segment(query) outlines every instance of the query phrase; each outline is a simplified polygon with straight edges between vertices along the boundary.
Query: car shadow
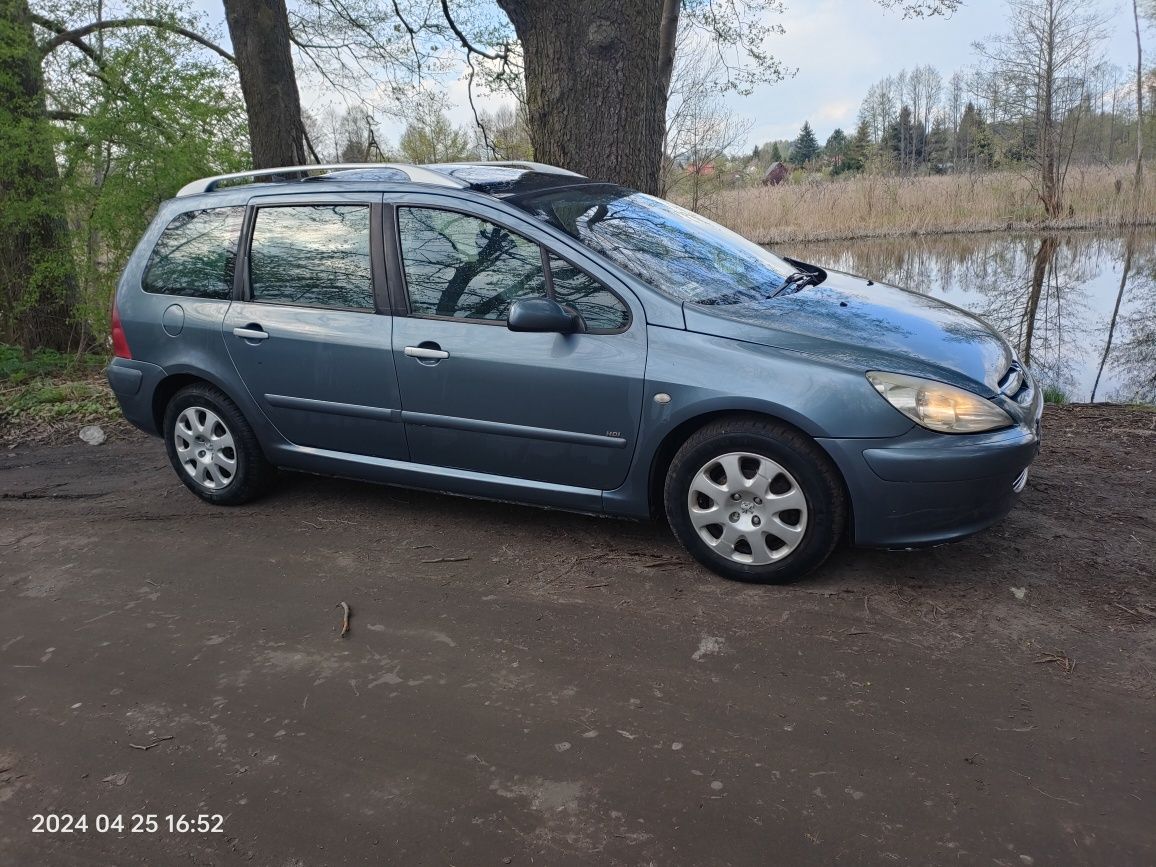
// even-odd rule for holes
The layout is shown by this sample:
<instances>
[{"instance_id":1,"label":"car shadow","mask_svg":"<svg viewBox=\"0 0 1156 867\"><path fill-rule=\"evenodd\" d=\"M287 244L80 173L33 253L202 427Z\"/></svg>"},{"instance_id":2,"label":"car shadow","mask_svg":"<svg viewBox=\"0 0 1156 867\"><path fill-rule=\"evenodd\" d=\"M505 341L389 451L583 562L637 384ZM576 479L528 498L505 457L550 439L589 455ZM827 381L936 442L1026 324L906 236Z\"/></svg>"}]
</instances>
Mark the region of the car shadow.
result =
<instances>
[{"instance_id":1,"label":"car shadow","mask_svg":"<svg viewBox=\"0 0 1156 867\"><path fill-rule=\"evenodd\" d=\"M392 522L403 516L417 526L433 524L464 542L501 539L502 544L540 555L543 541L560 557L595 557L604 552L633 551L662 562L661 574L679 573L679 578L743 590L761 585L727 581L701 566L678 545L664 519L638 521L497 501L482 500L455 495L338 478L286 472L263 502L346 514L369 515ZM869 591L906 585L917 588L932 583L937 585L974 586L985 582L973 565L984 558L982 548L989 545L981 536L951 545L907 551L882 551L841 544L822 567L793 586L816 592L858 590Z\"/></svg>"}]
</instances>

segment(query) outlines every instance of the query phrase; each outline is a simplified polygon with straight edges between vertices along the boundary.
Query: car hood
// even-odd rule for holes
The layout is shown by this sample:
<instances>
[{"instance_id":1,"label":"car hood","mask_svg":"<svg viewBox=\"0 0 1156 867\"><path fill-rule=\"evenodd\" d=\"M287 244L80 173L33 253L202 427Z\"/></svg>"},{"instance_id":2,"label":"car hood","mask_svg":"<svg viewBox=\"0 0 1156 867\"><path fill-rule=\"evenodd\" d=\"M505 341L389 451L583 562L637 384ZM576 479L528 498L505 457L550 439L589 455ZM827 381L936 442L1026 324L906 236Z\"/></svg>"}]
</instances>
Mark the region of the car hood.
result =
<instances>
[{"instance_id":1,"label":"car hood","mask_svg":"<svg viewBox=\"0 0 1156 867\"><path fill-rule=\"evenodd\" d=\"M729 305L684 304L687 330L817 355L865 370L887 370L940 380L990 397L995 394L1014 357L1006 341L986 323L966 311L926 295L831 270L825 283L790 295L754 302Z\"/></svg>"}]
</instances>

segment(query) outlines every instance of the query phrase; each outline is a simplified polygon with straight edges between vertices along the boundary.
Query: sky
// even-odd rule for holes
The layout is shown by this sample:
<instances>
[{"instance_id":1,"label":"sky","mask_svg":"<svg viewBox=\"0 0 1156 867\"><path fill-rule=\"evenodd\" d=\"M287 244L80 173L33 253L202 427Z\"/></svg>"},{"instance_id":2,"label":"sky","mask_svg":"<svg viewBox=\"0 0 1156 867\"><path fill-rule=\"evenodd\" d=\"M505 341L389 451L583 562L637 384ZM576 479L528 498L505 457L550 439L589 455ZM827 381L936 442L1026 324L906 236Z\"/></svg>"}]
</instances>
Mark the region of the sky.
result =
<instances>
[{"instance_id":1,"label":"sky","mask_svg":"<svg viewBox=\"0 0 1156 867\"><path fill-rule=\"evenodd\" d=\"M786 12L768 18L785 26L786 33L769 37L768 48L788 69L797 70L795 75L775 84L762 86L749 96L729 95L727 101L734 113L752 125L745 147L777 139L795 139L804 121L810 121L821 143L838 126L851 133L856 124L859 105L871 84L902 69L930 63L938 68L946 80L956 70L974 65L973 43L1005 30L1006 5L1004 0L964 0L964 4L951 18L905 19L897 11L885 9L871 0L785 0ZM1086 0L1089 7L1098 9L1108 17L1110 36L1105 48L1109 60L1127 70L1136 55L1129 0ZM465 83L451 78L443 82L448 94L448 112L455 125L473 127L473 117L467 101ZM334 102L332 95L308 85L301 92L305 107L317 113L326 102ZM378 115L380 130L391 143L396 143L405 121ZM213 22L223 22L220 0L193 0ZM1145 54L1152 53L1156 43L1150 30L1145 33ZM489 108L501 102L501 98L490 97ZM487 99L474 97L480 107L486 107Z\"/></svg>"},{"instance_id":2,"label":"sky","mask_svg":"<svg viewBox=\"0 0 1156 867\"><path fill-rule=\"evenodd\" d=\"M779 17L787 32L771 39L770 48L786 67L798 69L795 77L761 88L749 97L732 97L729 102L734 112L754 124L748 141L752 144L778 139L795 139L804 120L810 120L821 143L838 126L850 133L856 125L859 106L870 84L903 69L932 63L947 80L953 72L976 64L972 44L1005 30L1006 4L1000 0L965 0L965 5L950 18L908 19L869 0L789 0L786 14ZM1088 0L1088 8L1097 8L1109 16L1112 34L1106 47L1110 60L1126 69L1134 62L1135 48L1130 5L1116 0ZM1145 45L1151 43L1151 34L1146 34Z\"/></svg>"}]
</instances>

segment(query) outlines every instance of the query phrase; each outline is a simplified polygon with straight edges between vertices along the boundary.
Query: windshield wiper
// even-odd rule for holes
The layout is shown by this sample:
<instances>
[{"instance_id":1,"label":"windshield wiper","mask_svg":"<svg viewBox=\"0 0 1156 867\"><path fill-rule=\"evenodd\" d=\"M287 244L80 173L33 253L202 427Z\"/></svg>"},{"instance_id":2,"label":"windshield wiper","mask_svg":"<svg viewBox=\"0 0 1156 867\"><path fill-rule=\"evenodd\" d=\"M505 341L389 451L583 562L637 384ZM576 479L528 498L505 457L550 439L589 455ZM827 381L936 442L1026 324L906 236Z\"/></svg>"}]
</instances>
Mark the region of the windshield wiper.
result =
<instances>
[{"instance_id":1,"label":"windshield wiper","mask_svg":"<svg viewBox=\"0 0 1156 867\"><path fill-rule=\"evenodd\" d=\"M794 294L808 286L822 284L827 278L827 272L822 268L788 257L782 257L784 261L799 269L787 277L783 284L771 297L777 297L784 294Z\"/></svg>"},{"instance_id":2,"label":"windshield wiper","mask_svg":"<svg viewBox=\"0 0 1156 867\"><path fill-rule=\"evenodd\" d=\"M821 273L797 271L788 276L781 287L773 293L771 297L777 297L784 294L793 294L810 285L818 285L825 279L825 275Z\"/></svg>"}]
</instances>

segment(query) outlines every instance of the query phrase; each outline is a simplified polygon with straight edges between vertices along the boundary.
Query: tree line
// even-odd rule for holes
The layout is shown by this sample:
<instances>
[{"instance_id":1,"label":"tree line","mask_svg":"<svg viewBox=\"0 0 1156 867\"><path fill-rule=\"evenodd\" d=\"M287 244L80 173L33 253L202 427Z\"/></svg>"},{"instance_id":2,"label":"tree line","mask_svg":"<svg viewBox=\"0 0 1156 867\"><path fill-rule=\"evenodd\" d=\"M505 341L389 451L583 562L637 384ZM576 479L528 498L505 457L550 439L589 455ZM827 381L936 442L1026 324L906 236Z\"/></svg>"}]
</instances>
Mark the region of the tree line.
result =
<instances>
[{"instance_id":1,"label":"tree line","mask_svg":"<svg viewBox=\"0 0 1156 867\"><path fill-rule=\"evenodd\" d=\"M1156 97L1156 72L1144 70L1139 41L1139 5L1134 6L1137 52L1131 72L1109 63L1104 56L1108 22L1106 14L1081 0L1009 0L1005 32L973 46L977 65L945 77L934 66L924 65L889 76L869 87L859 110L857 127L851 135L837 128L821 146L808 122L793 142L769 142L751 154L765 166L782 159L800 168L837 174L858 171L908 175L1008 168L1026 171L1048 218L1064 212L1064 186L1072 165L1116 165L1131 162L1140 170L1142 152L1156 137L1156 127L1143 114L1143 103ZM1149 3L1146 11L1156 15L1156 4Z\"/></svg>"}]
</instances>

